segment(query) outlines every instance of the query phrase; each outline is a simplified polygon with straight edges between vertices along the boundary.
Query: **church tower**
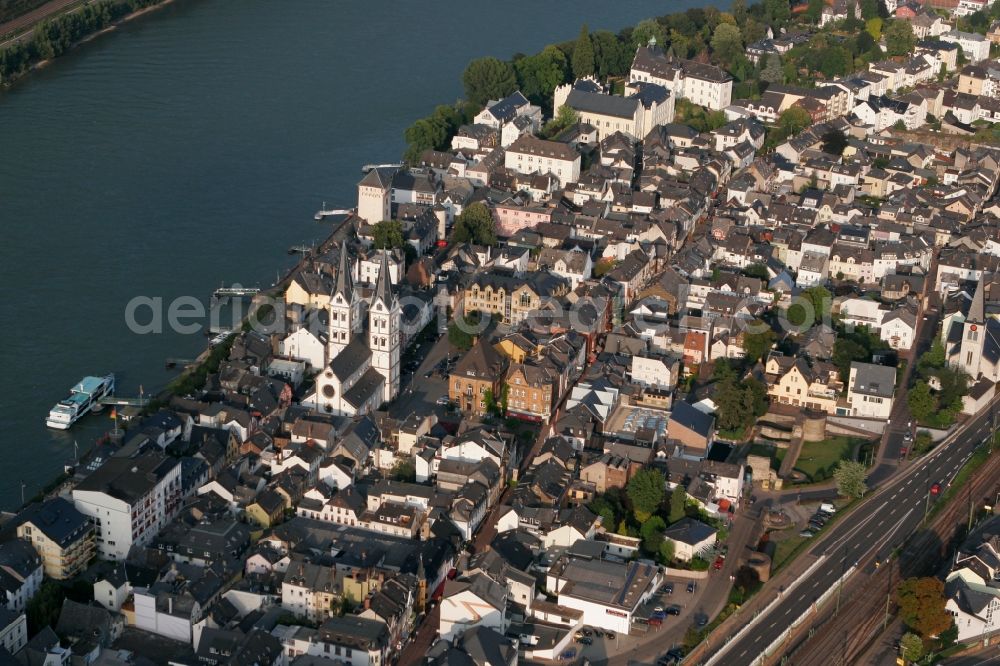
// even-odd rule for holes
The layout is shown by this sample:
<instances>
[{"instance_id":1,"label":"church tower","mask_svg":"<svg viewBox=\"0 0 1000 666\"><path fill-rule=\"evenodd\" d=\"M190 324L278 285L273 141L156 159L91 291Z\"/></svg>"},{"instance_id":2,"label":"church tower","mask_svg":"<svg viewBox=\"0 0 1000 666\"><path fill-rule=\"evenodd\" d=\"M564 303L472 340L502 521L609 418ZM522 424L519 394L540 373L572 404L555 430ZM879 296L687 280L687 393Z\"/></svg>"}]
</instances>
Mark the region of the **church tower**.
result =
<instances>
[{"instance_id":1,"label":"church tower","mask_svg":"<svg viewBox=\"0 0 1000 666\"><path fill-rule=\"evenodd\" d=\"M383 401L388 402L398 396L400 381L401 327L401 308L392 290L387 251L382 250L381 263L369 312L369 345L372 355L372 367L385 377Z\"/></svg>"},{"instance_id":2,"label":"church tower","mask_svg":"<svg viewBox=\"0 0 1000 666\"><path fill-rule=\"evenodd\" d=\"M958 361L958 366L971 377L973 382L980 376L980 367L986 334L984 280L980 280L975 291L969 311L963 326L963 332Z\"/></svg>"},{"instance_id":3,"label":"church tower","mask_svg":"<svg viewBox=\"0 0 1000 666\"><path fill-rule=\"evenodd\" d=\"M359 303L360 299L356 291L350 268L347 244L343 243L340 248L340 255L335 287L330 297L328 331L328 360L332 360L350 343L360 324Z\"/></svg>"}]
</instances>

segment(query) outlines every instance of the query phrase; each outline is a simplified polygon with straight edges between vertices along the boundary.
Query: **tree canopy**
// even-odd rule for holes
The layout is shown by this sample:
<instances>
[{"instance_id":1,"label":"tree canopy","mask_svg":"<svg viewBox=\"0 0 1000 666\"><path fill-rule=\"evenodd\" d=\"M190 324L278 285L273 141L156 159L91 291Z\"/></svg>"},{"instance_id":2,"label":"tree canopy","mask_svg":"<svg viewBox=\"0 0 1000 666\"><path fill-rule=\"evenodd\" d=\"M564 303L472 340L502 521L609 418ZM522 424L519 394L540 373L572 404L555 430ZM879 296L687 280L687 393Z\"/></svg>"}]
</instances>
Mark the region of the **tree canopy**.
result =
<instances>
[{"instance_id":1,"label":"tree canopy","mask_svg":"<svg viewBox=\"0 0 1000 666\"><path fill-rule=\"evenodd\" d=\"M933 577L908 578L899 584L896 596L900 617L907 626L925 639L934 637L945 631L951 626L953 618L945 609L944 583L938 579Z\"/></svg>"},{"instance_id":2,"label":"tree canopy","mask_svg":"<svg viewBox=\"0 0 1000 666\"><path fill-rule=\"evenodd\" d=\"M685 517L686 511L687 494L685 489L682 484L677 484L673 489L671 493L669 505L669 520L671 524L675 523Z\"/></svg>"},{"instance_id":3,"label":"tree canopy","mask_svg":"<svg viewBox=\"0 0 1000 666\"><path fill-rule=\"evenodd\" d=\"M646 522L657 510L663 500L665 489L665 479L659 471L651 469L642 469L635 474L629 482L626 489L627 495L631 502L636 519L641 523Z\"/></svg>"},{"instance_id":4,"label":"tree canopy","mask_svg":"<svg viewBox=\"0 0 1000 666\"><path fill-rule=\"evenodd\" d=\"M377 223L372 227L372 231L374 239L374 245L376 249L395 249L403 247L404 241L402 225L399 221L393 220L385 220Z\"/></svg>"},{"instance_id":5,"label":"tree canopy","mask_svg":"<svg viewBox=\"0 0 1000 666\"><path fill-rule=\"evenodd\" d=\"M534 103L546 105L550 104L555 88L566 82L569 70L569 64L565 55L559 48L549 45L537 54L520 58L515 61L514 66L521 92Z\"/></svg>"},{"instance_id":6,"label":"tree canopy","mask_svg":"<svg viewBox=\"0 0 1000 666\"><path fill-rule=\"evenodd\" d=\"M470 242L474 244L485 245L494 245L497 241L494 218L489 208L483 202L475 202L464 209L456 218L452 236L455 242L460 243Z\"/></svg>"},{"instance_id":7,"label":"tree canopy","mask_svg":"<svg viewBox=\"0 0 1000 666\"><path fill-rule=\"evenodd\" d=\"M838 491L842 496L854 498L859 498L863 496L867 489L866 476L866 468L862 463L848 460L841 460L834 472L834 478L837 485Z\"/></svg>"},{"instance_id":8,"label":"tree canopy","mask_svg":"<svg viewBox=\"0 0 1000 666\"><path fill-rule=\"evenodd\" d=\"M633 48L639 46L646 46L651 39L655 39L656 44L664 48L667 41L664 26L654 19L645 19L637 24L632 31L632 36Z\"/></svg>"},{"instance_id":9,"label":"tree canopy","mask_svg":"<svg viewBox=\"0 0 1000 666\"><path fill-rule=\"evenodd\" d=\"M768 404L766 388L755 379L749 378L741 381L732 367L726 360L720 358L715 367L716 386L713 399L716 404L716 416L719 429L736 435L743 432L756 421L758 417L766 413Z\"/></svg>"},{"instance_id":10,"label":"tree canopy","mask_svg":"<svg viewBox=\"0 0 1000 666\"><path fill-rule=\"evenodd\" d=\"M581 78L595 74L595 50L586 24L584 24L574 46L572 57L572 69L574 78Z\"/></svg>"},{"instance_id":11,"label":"tree canopy","mask_svg":"<svg viewBox=\"0 0 1000 666\"><path fill-rule=\"evenodd\" d=\"M883 34L886 46L886 51L889 56L901 56L909 54L913 49L916 43L916 39L910 22L906 20L892 20L884 30Z\"/></svg>"},{"instance_id":12,"label":"tree canopy","mask_svg":"<svg viewBox=\"0 0 1000 666\"><path fill-rule=\"evenodd\" d=\"M723 63L730 66L737 58L743 56L743 41L741 32L737 26L727 23L720 23L715 29L711 42L712 49L716 57Z\"/></svg>"},{"instance_id":13,"label":"tree canopy","mask_svg":"<svg viewBox=\"0 0 1000 666\"><path fill-rule=\"evenodd\" d=\"M491 99L500 99L514 92L517 87L517 77L513 67L509 62L502 61L494 57L483 57L471 61L464 71L462 77L466 98L477 105L482 106Z\"/></svg>"},{"instance_id":14,"label":"tree canopy","mask_svg":"<svg viewBox=\"0 0 1000 666\"><path fill-rule=\"evenodd\" d=\"M798 106L792 106L781 113L777 122L777 127L781 136L786 138L797 134L809 126L812 122L812 118L806 110Z\"/></svg>"},{"instance_id":15,"label":"tree canopy","mask_svg":"<svg viewBox=\"0 0 1000 666\"><path fill-rule=\"evenodd\" d=\"M833 129L823 134L821 147L824 152L831 155L841 156L848 144L848 138L842 130L837 129Z\"/></svg>"}]
</instances>

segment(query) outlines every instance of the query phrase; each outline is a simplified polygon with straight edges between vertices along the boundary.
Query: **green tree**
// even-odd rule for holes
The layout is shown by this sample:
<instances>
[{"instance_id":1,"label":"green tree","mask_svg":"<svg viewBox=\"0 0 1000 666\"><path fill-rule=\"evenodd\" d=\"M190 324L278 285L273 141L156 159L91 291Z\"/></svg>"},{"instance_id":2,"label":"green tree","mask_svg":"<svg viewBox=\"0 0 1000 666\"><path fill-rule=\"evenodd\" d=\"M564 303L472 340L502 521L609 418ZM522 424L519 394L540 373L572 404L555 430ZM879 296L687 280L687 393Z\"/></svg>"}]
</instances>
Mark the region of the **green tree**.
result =
<instances>
[{"instance_id":1,"label":"green tree","mask_svg":"<svg viewBox=\"0 0 1000 666\"><path fill-rule=\"evenodd\" d=\"M573 77L580 78L595 74L595 50L586 24L584 24L574 46L572 58L572 63Z\"/></svg>"},{"instance_id":2,"label":"green tree","mask_svg":"<svg viewBox=\"0 0 1000 666\"><path fill-rule=\"evenodd\" d=\"M747 359L750 363L765 359L777 338L772 329L758 319L750 327L754 332L745 331L743 339L743 349Z\"/></svg>"},{"instance_id":3,"label":"green tree","mask_svg":"<svg viewBox=\"0 0 1000 666\"><path fill-rule=\"evenodd\" d=\"M865 27L865 32L871 36L876 41L880 39L882 34L883 22L881 18L875 17L866 20Z\"/></svg>"},{"instance_id":4,"label":"green tree","mask_svg":"<svg viewBox=\"0 0 1000 666\"><path fill-rule=\"evenodd\" d=\"M944 583L935 577L923 577L921 578L909 578L898 584L896 596L900 617L907 626L926 640L938 635L948 629L954 619L945 609Z\"/></svg>"},{"instance_id":5,"label":"green tree","mask_svg":"<svg viewBox=\"0 0 1000 666\"><path fill-rule=\"evenodd\" d=\"M871 19L878 18L880 17L879 5L881 4L880 0L860 0L860 6L862 18L867 21Z\"/></svg>"},{"instance_id":6,"label":"green tree","mask_svg":"<svg viewBox=\"0 0 1000 666\"><path fill-rule=\"evenodd\" d=\"M889 23L888 27L884 29L884 36L886 47L886 51L889 56L900 56L909 54L914 48L916 41L910 22L905 20L894 20Z\"/></svg>"},{"instance_id":7,"label":"green tree","mask_svg":"<svg viewBox=\"0 0 1000 666\"><path fill-rule=\"evenodd\" d=\"M748 17L748 12L745 0L733 0L731 8L731 13L737 25L741 26L746 24Z\"/></svg>"},{"instance_id":8,"label":"green tree","mask_svg":"<svg viewBox=\"0 0 1000 666\"><path fill-rule=\"evenodd\" d=\"M492 213L488 207L482 202L475 202L464 209L456 218L453 230L453 238L456 243L463 243L468 242L481 245L495 245L497 241L495 223Z\"/></svg>"},{"instance_id":9,"label":"green tree","mask_svg":"<svg viewBox=\"0 0 1000 666\"><path fill-rule=\"evenodd\" d=\"M922 380L918 380L907 394L907 403L913 417L919 422L927 423L937 409L937 401L928 384Z\"/></svg>"},{"instance_id":10,"label":"green tree","mask_svg":"<svg viewBox=\"0 0 1000 666\"><path fill-rule=\"evenodd\" d=\"M833 475L838 487L838 491L842 496L856 498L862 497L867 489L866 478L866 469L865 465L859 462L847 460L840 460Z\"/></svg>"},{"instance_id":11,"label":"green tree","mask_svg":"<svg viewBox=\"0 0 1000 666\"><path fill-rule=\"evenodd\" d=\"M778 29L784 26L788 21L791 15L791 12L789 0L764 0L764 11L768 22L773 28Z\"/></svg>"},{"instance_id":12,"label":"green tree","mask_svg":"<svg viewBox=\"0 0 1000 666\"><path fill-rule=\"evenodd\" d=\"M540 133L543 138L549 138L554 137L567 128L577 123L580 118L574 109L568 105L562 105L556 112L556 116L545 124Z\"/></svg>"},{"instance_id":13,"label":"green tree","mask_svg":"<svg viewBox=\"0 0 1000 666\"><path fill-rule=\"evenodd\" d=\"M664 476L659 471L650 469L642 469L635 474L626 486L627 495L632 505L634 516L639 523L643 523L651 517L659 507L663 499L665 486Z\"/></svg>"},{"instance_id":14,"label":"green tree","mask_svg":"<svg viewBox=\"0 0 1000 666\"><path fill-rule=\"evenodd\" d=\"M858 54L870 54L875 56L880 55L880 49L875 38L867 31L862 31L858 33L855 42L855 48Z\"/></svg>"},{"instance_id":15,"label":"green tree","mask_svg":"<svg viewBox=\"0 0 1000 666\"><path fill-rule=\"evenodd\" d=\"M907 663L912 663L919 662L924 655L925 651L923 640L917 635L913 633L907 632L900 638L900 654Z\"/></svg>"},{"instance_id":16,"label":"green tree","mask_svg":"<svg viewBox=\"0 0 1000 666\"><path fill-rule=\"evenodd\" d=\"M666 564L672 562L675 556L675 545L673 541L664 539L660 546L660 557L662 562Z\"/></svg>"},{"instance_id":17,"label":"green tree","mask_svg":"<svg viewBox=\"0 0 1000 666\"><path fill-rule=\"evenodd\" d=\"M449 342L452 346L461 351L466 351L470 349L474 343L476 332L481 322L481 315L476 311L467 313L464 317L459 317L453 318L448 327L448 334Z\"/></svg>"},{"instance_id":18,"label":"green tree","mask_svg":"<svg viewBox=\"0 0 1000 666\"><path fill-rule=\"evenodd\" d=\"M569 68L568 62L565 54L559 48L549 45L536 55L523 57L517 60L514 65L521 92L532 101L539 104L550 104L553 93L556 87L566 82Z\"/></svg>"},{"instance_id":19,"label":"green tree","mask_svg":"<svg viewBox=\"0 0 1000 666\"><path fill-rule=\"evenodd\" d=\"M597 31L592 36L592 42L594 50L595 72L599 78L606 78L610 76L621 76L629 72L632 56L628 45L611 32L607 31Z\"/></svg>"},{"instance_id":20,"label":"green tree","mask_svg":"<svg viewBox=\"0 0 1000 666\"><path fill-rule=\"evenodd\" d=\"M384 220L373 225L372 230L374 241L374 245L376 249L391 249L402 248L404 244L403 230L401 222L394 220Z\"/></svg>"},{"instance_id":21,"label":"green tree","mask_svg":"<svg viewBox=\"0 0 1000 666\"><path fill-rule=\"evenodd\" d=\"M818 24L821 18L823 9L825 5L824 0L808 0L806 11L804 13L804 17L811 23Z\"/></svg>"},{"instance_id":22,"label":"green tree","mask_svg":"<svg viewBox=\"0 0 1000 666\"><path fill-rule=\"evenodd\" d=\"M760 79L764 82L782 84L785 78L781 60L777 54L771 54L767 56L766 62L760 74Z\"/></svg>"},{"instance_id":23,"label":"green tree","mask_svg":"<svg viewBox=\"0 0 1000 666\"><path fill-rule=\"evenodd\" d=\"M685 517L687 498L687 494L683 485L677 484L673 489L671 493L670 500L669 513L668 517L671 524L675 523Z\"/></svg>"},{"instance_id":24,"label":"green tree","mask_svg":"<svg viewBox=\"0 0 1000 666\"><path fill-rule=\"evenodd\" d=\"M29 635L33 635L47 626L55 626L60 614L66 594L62 586L54 580L46 579L42 584L37 593L27 602L26 611Z\"/></svg>"},{"instance_id":25,"label":"green tree","mask_svg":"<svg viewBox=\"0 0 1000 666\"><path fill-rule=\"evenodd\" d=\"M483 57L471 61L464 71L462 78L467 99L477 105L482 106L491 99L500 99L514 92L517 86L517 77L512 64L493 57Z\"/></svg>"},{"instance_id":26,"label":"green tree","mask_svg":"<svg viewBox=\"0 0 1000 666\"><path fill-rule=\"evenodd\" d=\"M399 460L393 467L390 473L394 480L405 482L415 482L416 472L414 462L411 458L405 458Z\"/></svg>"},{"instance_id":27,"label":"green tree","mask_svg":"<svg viewBox=\"0 0 1000 666\"><path fill-rule=\"evenodd\" d=\"M642 547L648 553L655 555L659 553L664 540L663 532L666 526L663 520L660 516L654 515L641 524L640 530L640 534L642 538Z\"/></svg>"},{"instance_id":28,"label":"green tree","mask_svg":"<svg viewBox=\"0 0 1000 666\"><path fill-rule=\"evenodd\" d=\"M637 46L645 46L652 40L661 47L664 47L667 41L664 26L654 19L647 19L638 23L634 28L632 32L632 37L633 49Z\"/></svg>"},{"instance_id":29,"label":"green tree","mask_svg":"<svg viewBox=\"0 0 1000 666\"><path fill-rule=\"evenodd\" d=\"M717 59L723 63L728 65L734 62L738 56L743 56L743 47L742 36L740 30L737 26L726 23L720 23L715 29L711 42L711 47Z\"/></svg>"},{"instance_id":30,"label":"green tree","mask_svg":"<svg viewBox=\"0 0 1000 666\"><path fill-rule=\"evenodd\" d=\"M778 119L778 127L786 137L794 135L809 127L812 123L812 118L806 110L797 106L792 106L781 113Z\"/></svg>"},{"instance_id":31,"label":"green tree","mask_svg":"<svg viewBox=\"0 0 1000 666\"><path fill-rule=\"evenodd\" d=\"M833 129L823 134L821 148L825 153L837 156L841 156L848 143L848 138L842 130L837 129Z\"/></svg>"}]
</instances>

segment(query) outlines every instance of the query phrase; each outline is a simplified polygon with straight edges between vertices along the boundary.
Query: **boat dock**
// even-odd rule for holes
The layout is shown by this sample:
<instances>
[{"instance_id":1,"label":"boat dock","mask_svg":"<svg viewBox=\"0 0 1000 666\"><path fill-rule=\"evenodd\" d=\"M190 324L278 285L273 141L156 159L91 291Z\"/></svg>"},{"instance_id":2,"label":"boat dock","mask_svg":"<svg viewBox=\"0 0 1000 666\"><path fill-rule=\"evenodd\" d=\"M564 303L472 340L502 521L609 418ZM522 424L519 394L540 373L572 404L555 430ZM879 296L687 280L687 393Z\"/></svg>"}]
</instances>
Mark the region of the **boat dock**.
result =
<instances>
[{"instance_id":1,"label":"boat dock","mask_svg":"<svg viewBox=\"0 0 1000 666\"><path fill-rule=\"evenodd\" d=\"M246 287L241 287L237 285L229 287L224 286L217 289L212 293L215 298L230 297L241 297L254 296L261 292L260 288Z\"/></svg>"},{"instance_id":2,"label":"boat dock","mask_svg":"<svg viewBox=\"0 0 1000 666\"><path fill-rule=\"evenodd\" d=\"M100 405L109 406L128 406L143 407L149 402L149 398L139 397L141 398L126 398L111 396L101 398L97 401Z\"/></svg>"},{"instance_id":3,"label":"boat dock","mask_svg":"<svg viewBox=\"0 0 1000 666\"><path fill-rule=\"evenodd\" d=\"M314 216L315 221L323 221L325 218L344 215L349 215L353 213L353 209L326 209L326 203L324 202L322 207Z\"/></svg>"},{"instance_id":4,"label":"boat dock","mask_svg":"<svg viewBox=\"0 0 1000 666\"><path fill-rule=\"evenodd\" d=\"M373 164L367 164L363 165L361 170L364 175L375 169L380 168L401 168L405 165L401 162L395 163Z\"/></svg>"}]
</instances>

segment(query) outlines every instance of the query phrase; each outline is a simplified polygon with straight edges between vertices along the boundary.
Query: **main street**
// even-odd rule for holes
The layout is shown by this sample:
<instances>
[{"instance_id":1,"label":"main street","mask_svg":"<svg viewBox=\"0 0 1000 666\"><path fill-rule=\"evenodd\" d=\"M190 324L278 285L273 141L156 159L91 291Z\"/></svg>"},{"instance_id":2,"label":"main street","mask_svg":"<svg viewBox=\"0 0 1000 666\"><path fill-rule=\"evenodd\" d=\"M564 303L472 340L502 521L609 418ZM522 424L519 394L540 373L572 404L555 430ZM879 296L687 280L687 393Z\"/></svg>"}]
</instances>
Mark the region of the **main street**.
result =
<instances>
[{"instance_id":1,"label":"main street","mask_svg":"<svg viewBox=\"0 0 1000 666\"><path fill-rule=\"evenodd\" d=\"M778 592L778 599L747 624L706 662L707 664L748 665L758 663L762 656L769 653L779 654L783 647L779 642L788 628L811 609L825 591L834 590L830 603L835 603L839 581L857 568L873 567L875 562L883 561L918 528L934 498L930 495L932 484L939 483L942 494L973 451L991 434L993 409L987 409L969 421L948 441L878 491L846 519L835 523L828 534L808 553L816 562L806 573Z\"/></svg>"}]
</instances>

